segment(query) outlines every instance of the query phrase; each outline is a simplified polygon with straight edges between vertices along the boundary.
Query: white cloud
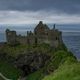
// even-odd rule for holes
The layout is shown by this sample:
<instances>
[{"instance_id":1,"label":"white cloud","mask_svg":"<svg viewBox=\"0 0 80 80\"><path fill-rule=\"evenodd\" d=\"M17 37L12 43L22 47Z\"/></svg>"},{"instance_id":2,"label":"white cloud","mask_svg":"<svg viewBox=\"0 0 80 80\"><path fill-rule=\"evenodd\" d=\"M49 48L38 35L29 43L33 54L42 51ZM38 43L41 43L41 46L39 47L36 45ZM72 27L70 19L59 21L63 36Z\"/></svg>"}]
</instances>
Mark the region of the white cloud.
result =
<instances>
[{"instance_id":1,"label":"white cloud","mask_svg":"<svg viewBox=\"0 0 80 80\"><path fill-rule=\"evenodd\" d=\"M77 24L79 24L80 22L80 15L76 15L66 14L60 13L60 14L55 11L54 12L52 11L47 12L49 11L35 11L37 12L31 11L0 11L0 24L25 24L36 23L41 20L45 22L45 23L49 23L64 24L74 24L72 23Z\"/></svg>"}]
</instances>

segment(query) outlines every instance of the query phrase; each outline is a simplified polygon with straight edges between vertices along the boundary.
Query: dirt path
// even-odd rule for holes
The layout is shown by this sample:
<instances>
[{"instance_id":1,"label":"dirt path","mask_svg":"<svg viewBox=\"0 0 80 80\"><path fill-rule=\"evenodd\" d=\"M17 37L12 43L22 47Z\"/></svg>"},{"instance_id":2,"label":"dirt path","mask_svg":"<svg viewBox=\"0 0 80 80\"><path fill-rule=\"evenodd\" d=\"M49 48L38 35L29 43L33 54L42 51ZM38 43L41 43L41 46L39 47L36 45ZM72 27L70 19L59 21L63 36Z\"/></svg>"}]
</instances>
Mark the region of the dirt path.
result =
<instances>
[{"instance_id":1,"label":"dirt path","mask_svg":"<svg viewBox=\"0 0 80 80\"><path fill-rule=\"evenodd\" d=\"M5 77L1 72L0 75L3 79L4 80L11 80L13 79L9 79Z\"/></svg>"}]
</instances>

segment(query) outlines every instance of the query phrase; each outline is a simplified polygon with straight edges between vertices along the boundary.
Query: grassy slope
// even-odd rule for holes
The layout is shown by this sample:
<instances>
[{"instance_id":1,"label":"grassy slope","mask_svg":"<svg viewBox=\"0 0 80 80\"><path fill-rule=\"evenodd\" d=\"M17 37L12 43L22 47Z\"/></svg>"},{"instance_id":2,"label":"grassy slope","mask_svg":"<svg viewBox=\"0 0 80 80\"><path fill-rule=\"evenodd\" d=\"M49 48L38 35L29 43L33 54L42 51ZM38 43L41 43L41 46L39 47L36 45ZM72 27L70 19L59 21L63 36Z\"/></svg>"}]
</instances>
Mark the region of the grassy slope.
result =
<instances>
[{"instance_id":1,"label":"grassy slope","mask_svg":"<svg viewBox=\"0 0 80 80\"><path fill-rule=\"evenodd\" d=\"M67 53L68 55L63 58L64 62L63 60L63 63L59 63L61 64L57 63L59 64L59 68L53 72L48 76L47 76L43 79L41 80L80 80L80 64L71 53ZM59 58L61 55L60 56L61 52L60 51ZM63 55L63 54L62 53L62 55ZM57 58L56 57L56 59L57 59ZM64 60L64 59L65 59L66 60ZM61 60L61 62L62 62L62 61ZM55 61L55 63L56 63L56 62Z\"/></svg>"},{"instance_id":2,"label":"grassy slope","mask_svg":"<svg viewBox=\"0 0 80 80\"><path fill-rule=\"evenodd\" d=\"M5 47L0 48L0 52L5 53L6 53L11 56L15 56L14 57L22 53L24 53L24 51L30 50L35 51L39 51L37 52L43 51L41 52L45 53L50 50L49 45L45 44L41 44L43 45L38 45L37 47L33 46L21 45L17 45L19 46L12 47L8 45L3 46ZM5 77L15 80L20 76L20 71L15 68L12 66L11 65L11 64L6 63L8 62L2 61L5 59L1 60L0 61L0 71ZM35 73L34 75L37 73L38 75L38 76L34 76L36 77L40 77L39 76L39 74L41 71L39 73L39 71ZM6 66L6 67L5 68L5 66ZM40 73L40 75L41 75L41 74ZM35 79L34 78L34 80L35 80Z\"/></svg>"},{"instance_id":3,"label":"grassy slope","mask_svg":"<svg viewBox=\"0 0 80 80\"><path fill-rule=\"evenodd\" d=\"M48 76L47 76L42 80L80 80L80 63L76 62L78 63L69 63L71 64L66 63L62 65L54 72Z\"/></svg>"},{"instance_id":4,"label":"grassy slope","mask_svg":"<svg viewBox=\"0 0 80 80\"><path fill-rule=\"evenodd\" d=\"M51 61L45 68L45 70L44 69L42 70L36 71L38 72L33 73L28 76L27 75L27 80L80 80L80 75L79 77L80 73L80 63L78 63L76 59L72 54L72 53L64 51L60 50L62 51L59 51L55 53L54 52L54 56ZM50 75L45 77L45 73L44 75L45 71L46 70L50 73ZM58 67L59 65L59 69Z\"/></svg>"},{"instance_id":5,"label":"grassy slope","mask_svg":"<svg viewBox=\"0 0 80 80\"><path fill-rule=\"evenodd\" d=\"M24 45L20 45L13 47L12 47L8 45L3 46L5 47L0 48L0 52L5 53L6 53L11 56L16 56L21 53L25 53L23 52L26 51L28 46Z\"/></svg>"},{"instance_id":6,"label":"grassy slope","mask_svg":"<svg viewBox=\"0 0 80 80\"><path fill-rule=\"evenodd\" d=\"M45 44L41 45L36 46L38 47L32 46L29 47L29 46L22 45L15 47L6 46L6 49L4 46L3 50L4 52L11 53L12 56L13 54L13 56L19 53L20 55L21 51L23 54L23 51L28 49L28 50L40 52L41 51L44 53L49 53L47 54L52 55L51 61L43 68L27 76L27 80L80 80L80 76L79 78L80 72L80 68L79 70L80 66L80 63L77 62L75 58L72 54L73 53L68 52L65 47L66 46L64 46L60 48L62 50L57 49L55 53L54 54L54 50L50 50L52 49L48 46L50 45L46 45ZM11 78L15 80L19 77L19 73L21 73L16 69L6 63L0 62L0 72L4 74L2 75L4 75L9 78ZM47 75L46 77L47 73L51 74L48 76ZM5 67L6 65L6 69Z\"/></svg>"},{"instance_id":7,"label":"grassy slope","mask_svg":"<svg viewBox=\"0 0 80 80\"><path fill-rule=\"evenodd\" d=\"M0 73L2 73L5 77L10 79L13 80L17 80L21 74L21 71L15 68L10 64L4 61L0 61Z\"/></svg>"},{"instance_id":8,"label":"grassy slope","mask_svg":"<svg viewBox=\"0 0 80 80\"><path fill-rule=\"evenodd\" d=\"M34 51L46 53L50 51L50 48L48 44L43 44L37 45L37 47L34 45L29 45L31 46L25 45L21 45L13 46L13 47L6 44L4 47L0 48L0 52L5 53L6 53L11 56L15 57L20 54L28 53L28 51L33 51L34 53Z\"/></svg>"},{"instance_id":9,"label":"grassy slope","mask_svg":"<svg viewBox=\"0 0 80 80\"><path fill-rule=\"evenodd\" d=\"M43 70L39 70L27 76L27 80L40 80L44 77Z\"/></svg>"}]
</instances>

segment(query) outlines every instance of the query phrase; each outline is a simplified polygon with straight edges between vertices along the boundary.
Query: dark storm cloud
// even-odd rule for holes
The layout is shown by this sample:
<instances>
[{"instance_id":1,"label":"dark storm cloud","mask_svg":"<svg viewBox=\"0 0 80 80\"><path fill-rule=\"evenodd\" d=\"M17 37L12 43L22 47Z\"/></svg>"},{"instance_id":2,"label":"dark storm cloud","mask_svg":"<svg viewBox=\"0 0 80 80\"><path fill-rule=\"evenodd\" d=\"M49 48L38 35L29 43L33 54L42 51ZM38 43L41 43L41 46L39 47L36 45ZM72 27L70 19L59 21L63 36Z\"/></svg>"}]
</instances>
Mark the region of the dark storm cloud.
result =
<instances>
[{"instance_id":1,"label":"dark storm cloud","mask_svg":"<svg viewBox=\"0 0 80 80\"><path fill-rule=\"evenodd\" d=\"M0 0L0 10L12 10L27 11L27 10L31 11L29 10L34 11L45 10L48 11L46 10L54 11L55 10L61 12L75 14L79 14L80 12L80 0Z\"/></svg>"}]
</instances>

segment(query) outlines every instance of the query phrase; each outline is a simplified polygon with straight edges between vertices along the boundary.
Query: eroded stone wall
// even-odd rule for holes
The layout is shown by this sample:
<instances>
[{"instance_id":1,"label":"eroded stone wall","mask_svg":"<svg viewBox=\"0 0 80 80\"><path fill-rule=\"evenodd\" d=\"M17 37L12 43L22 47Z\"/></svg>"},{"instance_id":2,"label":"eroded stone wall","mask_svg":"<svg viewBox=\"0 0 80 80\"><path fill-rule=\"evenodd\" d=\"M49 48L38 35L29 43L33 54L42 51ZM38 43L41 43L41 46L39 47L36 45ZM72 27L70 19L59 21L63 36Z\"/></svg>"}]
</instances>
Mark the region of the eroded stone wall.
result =
<instances>
[{"instance_id":1,"label":"eroded stone wall","mask_svg":"<svg viewBox=\"0 0 80 80\"><path fill-rule=\"evenodd\" d=\"M16 31L11 31L7 29L6 31L6 35L7 41L9 44L16 44L16 42L17 42L21 44L27 44L25 45L30 44L30 45L33 44L31 45L36 44L46 43L52 45L50 46L58 47L58 45L62 43L62 33L56 29L55 28L55 24L53 28L54 29L50 29L45 23L44 25L42 21L40 21L38 25L35 27L34 32L29 31L27 32L27 36L16 35Z\"/></svg>"}]
</instances>

